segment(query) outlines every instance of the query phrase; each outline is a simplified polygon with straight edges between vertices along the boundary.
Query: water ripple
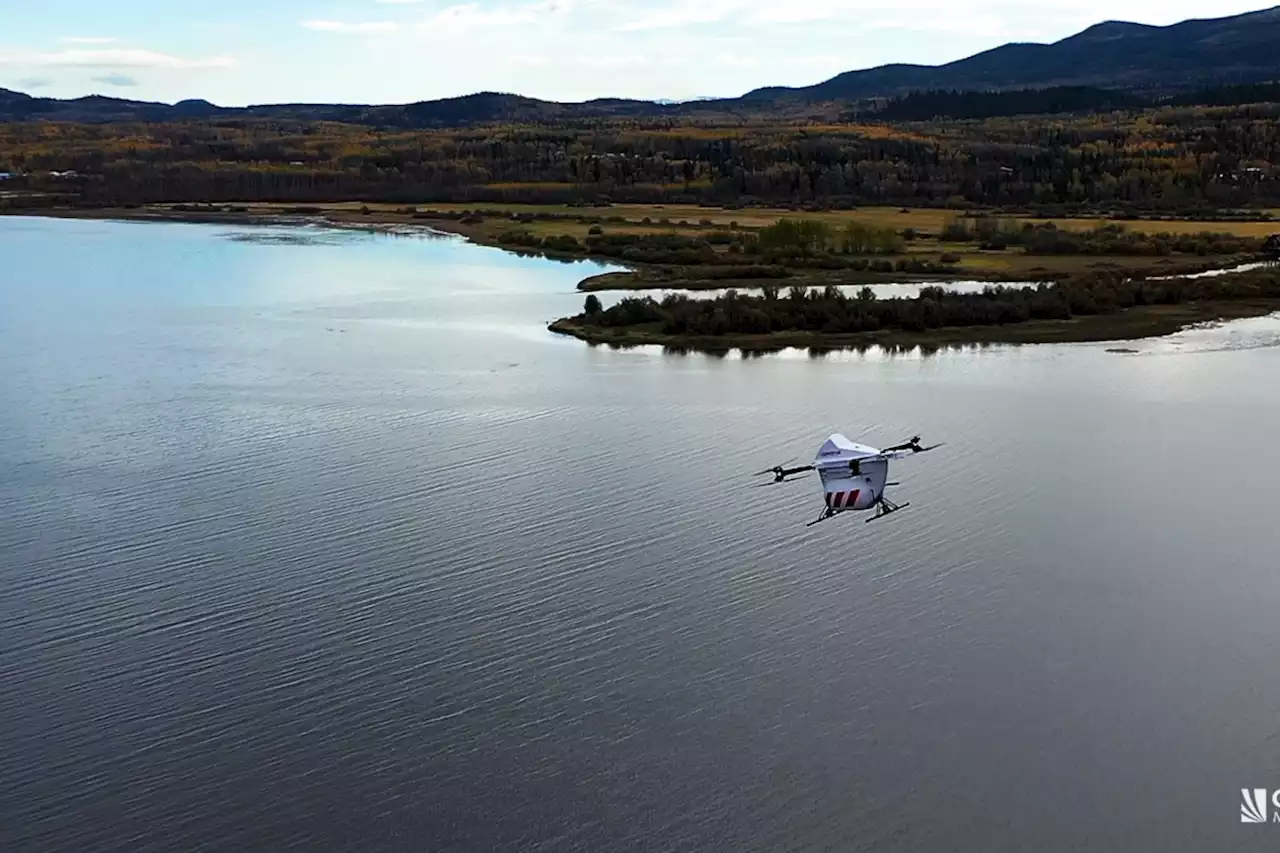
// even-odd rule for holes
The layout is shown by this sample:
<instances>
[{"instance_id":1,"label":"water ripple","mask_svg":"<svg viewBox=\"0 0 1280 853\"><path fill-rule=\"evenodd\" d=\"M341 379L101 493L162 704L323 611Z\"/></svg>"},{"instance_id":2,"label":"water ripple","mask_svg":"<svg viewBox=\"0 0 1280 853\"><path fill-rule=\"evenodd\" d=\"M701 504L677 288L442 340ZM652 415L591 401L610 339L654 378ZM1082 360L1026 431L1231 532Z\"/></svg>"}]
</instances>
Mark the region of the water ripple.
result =
<instances>
[{"instance_id":1,"label":"water ripple","mask_svg":"<svg viewBox=\"0 0 1280 853\"><path fill-rule=\"evenodd\" d=\"M1277 655L1273 527L1260 514L1279 497L1264 460L1280 418L1265 394L1268 350L1242 350L1202 360L1119 359L1093 346L968 352L937 359L709 359L593 350L546 338L541 319L576 306L574 270L472 254L454 242L378 243L353 234L320 252L247 244L195 229L42 226L9 238L0 220L7 264L46 288L0 287L0 354L10 368L0 411L0 722L0 823L11 851L421 849L554 850L1070 849L1131 844L1216 850L1236 844L1230 822L1185 818L1248 778L1275 737L1278 688L1258 677ZM750 472L811 454L836 429L877 444L919 433L948 445L892 467L904 513L867 525L857 516L806 529L822 505L817 479L760 489ZM1223 445L1227 430L1234 453L1199 475L1206 493L1249 495L1229 512L1187 502L1182 449Z\"/></svg>"}]
</instances>

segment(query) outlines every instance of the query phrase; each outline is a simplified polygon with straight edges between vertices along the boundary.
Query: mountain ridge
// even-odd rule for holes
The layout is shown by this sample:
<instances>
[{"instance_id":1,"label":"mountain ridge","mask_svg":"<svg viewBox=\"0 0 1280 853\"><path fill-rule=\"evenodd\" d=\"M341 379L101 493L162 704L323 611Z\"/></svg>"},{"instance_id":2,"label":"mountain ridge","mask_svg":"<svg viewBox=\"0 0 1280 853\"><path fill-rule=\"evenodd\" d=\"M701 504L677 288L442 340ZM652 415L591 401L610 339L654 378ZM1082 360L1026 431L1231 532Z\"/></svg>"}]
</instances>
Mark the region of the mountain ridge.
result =
<instances>
[{"instance_id":1,"label":"mountain ridge","mask_svg":"<svg viewBox=\"0 0 1280 853\"><path fill-rule=\"evenodd\" d=\"M855 104L880 99L900 98L915 92L944 90L968 92L1070 87L1104 88L1151 98L1167 98L1216 86L1267 83L1280 79L1280 6L1227 17L1192 19L1160 26L1108 19L1053 43L1012 42L941 65L896 63L845 72L811 86L758 88L736 98L705 98L677 101L601 97L579 102L557 102L492 91L403 104L324 104L292 103L223 107L195 97L172 104L130 100L95 94L60 101L0 88L0 121L143 122L208 119L328 120L406 128L448 127L495 121L546 121L630 117L687 117L767 111L780 116L810 104Z\"/></svg>"},{"instance_id":2,"label":"mountain ridge","mask_svg":"<svg viewBox=\"0 0 1280 853\"><path fill-rule=\"evenodd\" d=\"M1280 79L1280 52L1273 47L1280 41L1280 6L1222 18L1189 19L1163 27L1117 20L1103 21L1053 43L1013 42L940 65L887 65L846 72L808 87L769 87L746 93L747 99L810 98L850 100L901 95L918 88L967 90L1053 87L1058 86L1098 86L1156 96L1170 96L1211 84L1257 83Z\"/></svg>"}]
</instances>

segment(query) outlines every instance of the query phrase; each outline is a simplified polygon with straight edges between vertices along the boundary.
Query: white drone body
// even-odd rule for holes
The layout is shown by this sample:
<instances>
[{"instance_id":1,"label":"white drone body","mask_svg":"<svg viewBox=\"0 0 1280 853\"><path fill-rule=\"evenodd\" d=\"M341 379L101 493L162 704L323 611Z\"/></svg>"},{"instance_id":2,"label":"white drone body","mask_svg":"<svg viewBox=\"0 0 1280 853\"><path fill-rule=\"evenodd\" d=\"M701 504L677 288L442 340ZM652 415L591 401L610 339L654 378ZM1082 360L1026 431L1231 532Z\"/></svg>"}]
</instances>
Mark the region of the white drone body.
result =
<instances>
[{"instance_id":1,"label":"white drone body","mask_svg":"<svg viewBox=\"0 0 1280 853\"><path fill-rule=\"evenodd\" d=\"M876 510L876 514L868 522L904 508L910 504L899 505L888 500L885 494L888 486L897 484L888 482L889 462L942 446L920 447L918 435L903 445L881 449L852 441L838 432L830 436L819 449L812 465L789 469L779 466L760 473L771 473L775 475L774 483L786 482L788 477L810 471L817 471L822 485L825 507L822 514L811 526L841 513Z\"/></svg>"},{"instance_id":2,"label":"white drone body","mask_svg":"<svg viewBox=\"0 0 1280 853\"><path fill-rule=\"evenodd\" d=\"M817 471L823 487L826 506L837 512L849 510L859 511L872 508L884 494L888 478L888 460L877 449L851 441L841 434L834 434L822 445L813 464Z\"/></svg>"}]
</instances>

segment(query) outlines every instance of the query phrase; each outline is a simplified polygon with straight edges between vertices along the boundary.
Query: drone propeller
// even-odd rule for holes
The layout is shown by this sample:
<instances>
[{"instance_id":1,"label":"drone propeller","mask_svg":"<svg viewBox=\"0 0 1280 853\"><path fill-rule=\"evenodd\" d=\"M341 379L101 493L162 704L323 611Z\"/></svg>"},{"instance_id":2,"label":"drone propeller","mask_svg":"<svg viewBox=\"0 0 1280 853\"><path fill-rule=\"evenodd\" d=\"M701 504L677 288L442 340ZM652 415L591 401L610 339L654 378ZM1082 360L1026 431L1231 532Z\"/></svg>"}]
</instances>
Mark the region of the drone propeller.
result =
<instances>
[{"instance_id":1,"label":"drone propeller","mask_svg":"<svg viewBox=\"0 0 1280 853\"><path fill-rule=\"evenodd\" d=\"M777 477L766 482L757 483L752 487L772 487L780 484L793 482L805 476L803 473L789 475L785 477Z\"/></svg>"},{"instance_id":2,"label":"drone propeller","mask_svg":"<svg viewBox=\"0 0 1280 853\"><path fill-rule=\"evenodd\" d=\"M786 467L779 465L756 473L752 476L760 476L766 474L774 474L774 480L770 483L765 485L780 483L786 481L788 477L801 475L809 471L813 470L813 466Z\"/></svg>"},{"instance_id":3,"label":"drone propeller","mask_svg":"<svg viewBox=\"0 0 1280 853\"><path fill-rule=\"evenodd\" d=\"M909 441L886 449L882 452L893 452L909 450L915 453L926 452L940 447L946 443L941 443L926 447L920 447L921 436L913 436Z\"/></svg>"}]
</instances>

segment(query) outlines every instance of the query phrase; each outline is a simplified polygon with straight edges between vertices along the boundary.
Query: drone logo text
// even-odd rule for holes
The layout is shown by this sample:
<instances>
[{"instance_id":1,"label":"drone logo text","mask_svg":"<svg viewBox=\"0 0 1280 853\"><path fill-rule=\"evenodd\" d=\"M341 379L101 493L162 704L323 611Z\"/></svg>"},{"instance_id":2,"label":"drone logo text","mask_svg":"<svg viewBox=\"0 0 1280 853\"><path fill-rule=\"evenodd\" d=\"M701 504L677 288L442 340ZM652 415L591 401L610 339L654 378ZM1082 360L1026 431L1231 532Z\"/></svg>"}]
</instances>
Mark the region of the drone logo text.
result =
<instances>
[{"instance_id":1,"label":"drone logo text","mask_svg":"<svg viewBox=\"0 0 1280 853\"><path fill-rule=\"evenodd\" d=\"M1241 807L1241 823L1268 823L1268 789L1261 788L1249 789L1241 789L1243 801ZM1280 823L1280 789L1276 789L1270 799L1270 803L1274 808L1269 822Z\"/></svg>"}]
</instances>

